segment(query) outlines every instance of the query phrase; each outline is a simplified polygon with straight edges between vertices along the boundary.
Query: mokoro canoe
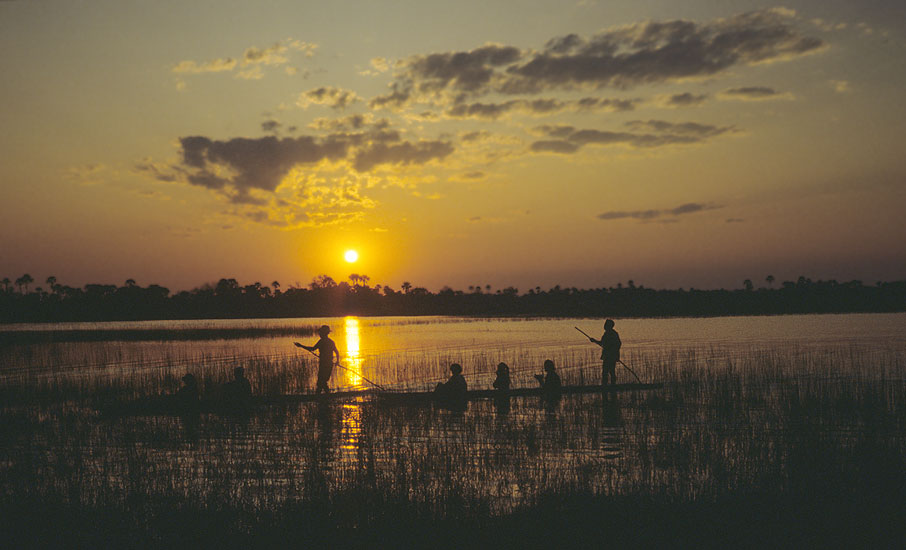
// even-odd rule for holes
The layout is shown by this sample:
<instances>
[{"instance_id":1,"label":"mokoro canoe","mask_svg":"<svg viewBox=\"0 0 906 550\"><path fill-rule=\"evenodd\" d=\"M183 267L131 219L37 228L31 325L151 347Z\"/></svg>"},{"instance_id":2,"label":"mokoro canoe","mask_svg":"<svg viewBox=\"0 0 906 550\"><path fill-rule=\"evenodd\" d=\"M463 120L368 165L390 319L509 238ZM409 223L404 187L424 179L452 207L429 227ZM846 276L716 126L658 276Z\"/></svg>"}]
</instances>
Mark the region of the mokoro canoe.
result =
<instances>
[{"instance_id":1,"label":"mokoro canoe","mask_svg":"<svg viewBox=\"0 0 906 550\"><path fill-rule=\"evenodd\" d=\"M373 389L364 390L340 391L320 395L312 394L288 395L275 398L282 402L304 402L328 399L347 399L372 396L384 400L414 401L425 400L432 400L437 397L435 393L430 391L381 391ZM651 390L663 388L663 383L632 383L603 386L599 385L565 386L561 387L561 395L605 392L610 393ZM541 387L532 388L515 388L503 393L494 389L468 390L465 397L468 400L491 399L505 397L543 396Z\"/></svg>"},{"instance_id":2,"label":"mokoro canoe","mask_svg":"<svg viewBox=\"0 0 906 550\"><path fill-rule=\"evenodd\" d=\"M189 414L206 413L226 415L235 414L242 415L263 407L320 401L339 401L360 398L372 398L389 403L429 403L437 400L437 394L429 391L381 391L373 389L337 391L326 394L293 394L287 395L254 397L242 407L231 407L218 400L202 400L195 406L188 408L181 406L170 396L156 396L130 402L99 404L96 408L105 416L176 416ZM660 389L664 385L660 383L646 384L634 384L567 386L561 387L561 395L608 392L613 393ZM505 392L490 389L470 390L466 392L465 401L513 397L542 396L542 390L539 386L532 388L515 388Z\"/></svg>"}]
</instances>

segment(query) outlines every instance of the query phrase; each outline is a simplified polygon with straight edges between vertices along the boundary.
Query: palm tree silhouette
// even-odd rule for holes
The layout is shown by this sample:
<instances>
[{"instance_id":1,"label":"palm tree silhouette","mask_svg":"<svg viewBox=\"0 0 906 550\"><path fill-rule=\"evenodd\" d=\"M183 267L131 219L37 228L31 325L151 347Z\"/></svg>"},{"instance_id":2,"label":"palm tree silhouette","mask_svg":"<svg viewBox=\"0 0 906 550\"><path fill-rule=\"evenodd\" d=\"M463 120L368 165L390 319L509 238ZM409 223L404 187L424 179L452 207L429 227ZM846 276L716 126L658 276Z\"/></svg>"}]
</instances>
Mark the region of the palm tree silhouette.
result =
<instances>
[{"instance_id":1,"label":"palm tree silhouette","mask_svg":"<svg viewBox=\"0 0 906 550\"><path fill-rule=\"evenodd\" d=\"M48 276L46 280L46 282L48 286L51 290L51 292L55 294L57 291L57 278L54 276Z\"/></svg>"},{"instance_id":2,"label":"palm tree silhouette","mask_svg":"<svg viewBox=\"0 0 906 550\"><path fill-rule=\"evenodd\" d=\"M9 290L9 286L11 282L9 278L8 277L4 277L0 283L2 283L4 287L4 292L8 292Z\"/></svg>"},{"instance_id":3,"label":"palm tree silhouette","mask_svg":"<svg viewBox=\"0 0 906 550\"><path fill-rule=\"evenodd\" d=\"M775 279L773 275L768 275L765 279L769 286L771 288Z\"/></svg>"},{"instance_id":4,"label":"palm tree silhouette","mask_svg":"<svg viewBox=\"0 0 906 550\"><path fill-rule=\"evenodd\" d=\"M274 295L279 295L280 293L280 286L281 286L279 282L275 280L271 284L274 290Z\"/></svg>"},{"instance_id":5,"label":"palm tree silhouette","mask_svg":"<svg viewBox=\"0 0 906 550\"><path fill-rule=\"evenodd\" d=\"M405 294L409 294L410 291L412 287L411 283L407 281L404 281L401 286L401 287Z\"/></svg>"},{"instance_id":6,"label":"palm tree silhouette","mask_svg":"<svg viewBox=\"0 0 906 550\"><path fill-rule=\"evenodd\" d=\"M25 286L25 294L29 293L28 292L28 285L34 281L33 277L27 273L22 276L16 280L16 284L19 288L20 294L22 291L22 287Z\"/></svg>"}]
</instances>

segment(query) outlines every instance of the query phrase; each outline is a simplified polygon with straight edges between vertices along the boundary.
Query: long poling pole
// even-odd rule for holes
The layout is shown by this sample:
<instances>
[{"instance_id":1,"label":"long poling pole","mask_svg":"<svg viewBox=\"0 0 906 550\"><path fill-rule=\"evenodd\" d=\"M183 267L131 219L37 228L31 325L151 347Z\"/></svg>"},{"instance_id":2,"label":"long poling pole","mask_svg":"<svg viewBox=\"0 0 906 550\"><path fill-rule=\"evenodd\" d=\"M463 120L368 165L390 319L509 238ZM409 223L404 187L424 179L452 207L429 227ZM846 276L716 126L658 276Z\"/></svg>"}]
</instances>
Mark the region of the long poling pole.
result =
<instances>
[{"instance_id":1,"label":"long poling pole","mask_svg":"<svg viewBox=\"0 0 906 550\"><path fill-rule=\"evenodd\" d=\"M642 383L640 379L636 373L627 365L623 361L618 359L617 361L629 371L637 380L640 384ZM573 327L578 331L584 335L591 340L593 340L593 338L583 331L577 327Z\"/></svg>"},{"instance_id":2,"label":"long poling pole","mask_svg":"<svg viewBox=\"0 0 906 550\"><path fill-rule=\"evenodd\" d=\"M382 391L387 391L385 388L365 377L360 373L354 370L344 366L337 362L335 365L354 374ZM299 344L294 342L298 347L305 349L320 359L320 356L313 351L308 349L303 346Z\"/></svg>"}]
</instances>

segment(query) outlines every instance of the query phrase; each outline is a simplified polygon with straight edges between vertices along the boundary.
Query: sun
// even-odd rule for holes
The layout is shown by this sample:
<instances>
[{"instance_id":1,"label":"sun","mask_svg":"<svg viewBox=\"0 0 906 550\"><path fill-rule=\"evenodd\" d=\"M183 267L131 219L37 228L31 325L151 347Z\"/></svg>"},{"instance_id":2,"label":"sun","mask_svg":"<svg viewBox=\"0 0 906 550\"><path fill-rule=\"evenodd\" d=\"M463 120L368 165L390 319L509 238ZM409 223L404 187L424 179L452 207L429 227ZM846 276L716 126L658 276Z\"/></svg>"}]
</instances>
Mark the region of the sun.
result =
<instances>
[{"instance_id":1,"label":"sun","mask_svg":"<svg viewBox=\"0 0 906 550\"><path fill-rule=\"evenodd\" d=\"M355 263L358 259L358 255L357 251L353 250L347 250L344 254L344 258L346 262L351 263Z\"/></svg>"}]
</instances>

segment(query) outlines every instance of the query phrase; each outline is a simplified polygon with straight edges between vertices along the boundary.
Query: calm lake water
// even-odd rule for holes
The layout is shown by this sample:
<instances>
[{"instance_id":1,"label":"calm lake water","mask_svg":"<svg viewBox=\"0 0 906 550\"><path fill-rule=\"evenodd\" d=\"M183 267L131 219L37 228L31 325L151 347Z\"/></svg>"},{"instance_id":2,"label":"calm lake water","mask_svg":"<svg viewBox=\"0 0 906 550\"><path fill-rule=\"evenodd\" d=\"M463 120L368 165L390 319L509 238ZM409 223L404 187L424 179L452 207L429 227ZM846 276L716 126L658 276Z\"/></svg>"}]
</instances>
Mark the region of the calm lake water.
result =
<instances>
[{"instance_id":1,"label":"calm lake water","mask_svg":"<svg viewBox=\"0 0 906 550\"><path fill-rule=\"evenodd\" d=\"M488 384L497 362L507 362L515 373L539 372L542 360L553 358L569 383L570 371L598 365L599 350L574 328L578 327L598 339L602 335L601 319L476 318L442 317L345 317L245 320L155 321L142 322L5 325L0 331L114 331L118 330L265 329L330 326L347 370L338 368L331 385L341 388L357 388L369 386L357 374L386 386L397 388L426 388L446 375L449 363L462 363L466 377L481 386ZM631 367L645 357L660 357L673 353L682 355L693 349L701 358L737 357L759 351L778 350L803 352L848 346L877 351L906 349L906 313L889 314L808 315L710 318L618 319L616 327L623 341L622 359ZM291 344L296 339L312 345L317 337L299 338L265 335L258 337L196 340L62 342L0 346L0 377L38 376L58 371L115 371L185 368L188 372L200 365L230 364L251 359L312 362L313 357Z\"/></svg>"},{"instance_id":2,"label":"calm lake water","mask_svg":"<svg viewBox=\"0 0 906 550\"><path fill-rule=\"evenodd\" d=\"M0 431L0 486L10 495L40 499L57 498L118 506L135 498L185 499L262 511L299 499L325 503L346 493L356 500L391 494L429 509L453 500L501 514L546 495L585 491L607 495L658 495L681 499L719 496L756 487L784 491L812 467L814 453L830 462L822 466L833 472L851 470L851 456L866 430L883 447L906 452L906 314L870 314L615 320L623 342L623 359L644 381L665 382L663 390L625 393L611 398L600 394L570 395L552 407L535 397L511 398L503 408L491 400L471 401L463 412L429 406L390 406L373 398L268 405L243 418L207 413L192 418L142 414L106 414L96 404L111 395L133 398L174 392L184 372L194 372L208 390L227 379L234 365L244 365L256 395L311 392L315 359L291 344L296 338L311 344L317 337L287 338L285 328L330 326L347 368L335 370L334 388L368 388L362 376L394 390L427 389L447 376L450 362L462 363L470 388L489 388L498 361L510 364L514 387L534 386L544 358L553 358L566 384L600 383L599 350L574 328L600 338L602 319L507 319L419 317L196 321L5 326L0 331L21 333L41 331L93 330L121 336L105 341L19 343L7 334L0 348L0 387L11 399L3 405L5 431ZM215 339L135 341L115 331L272 328L277 335ZM631 374L621 367L618 381L632 382Z\"/></svg>"}]
</instances>

